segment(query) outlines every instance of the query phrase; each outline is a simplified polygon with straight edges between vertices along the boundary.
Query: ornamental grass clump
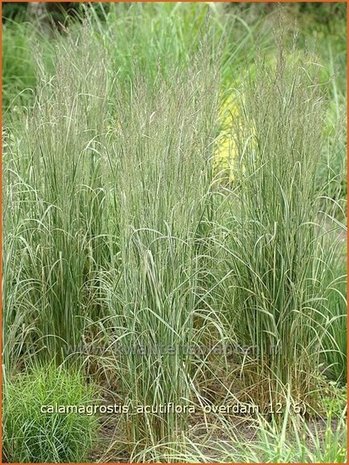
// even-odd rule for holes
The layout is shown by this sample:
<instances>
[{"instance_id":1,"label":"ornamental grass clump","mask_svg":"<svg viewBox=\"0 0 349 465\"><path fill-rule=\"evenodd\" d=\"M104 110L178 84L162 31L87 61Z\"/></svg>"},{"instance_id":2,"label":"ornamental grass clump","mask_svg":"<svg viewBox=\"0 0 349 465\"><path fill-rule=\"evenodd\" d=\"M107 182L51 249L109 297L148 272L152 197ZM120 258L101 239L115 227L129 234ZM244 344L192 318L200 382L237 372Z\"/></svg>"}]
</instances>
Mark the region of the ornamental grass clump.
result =
<instances>
[{"instance_id":1,"label":"ornamental grass clump","mask_svg":"<svg viewBox=\"0 0 349 465\"><path fill-rule=\"evenodd\" d=\"M292 387L292 394L305 397L311 390L312 382L318 369L321 340L325 330L321 314L328 312L325 285L322 280L327 258L324 253L323 242L325 233L319 211L319 199L315 181L318 165L318 157L322 147L323 101L320 90L307 71L311 65L287 58L281 46L276 66L257 65L258 78L246 83L243 94L243 124L236 123L235 139L238 149L238 160L243 169L240 188L232 193L232 209L231 230L226 230L226 239L222 245L229 274L226 284L231 291L227 293L229 306L237 337L241 343L253 349L249 363L251 382L258 385L258 396L262 402L276 402L289 383Z\"/></svg>"},{"instance_id":2,"label":"ornamental grass clump","mask_svg":"<svg viewBox=\"0 0 349 465\"><path fill-rule=\"evenodd\" d=\"M89 41L83 28L77 37L68 36L65 43L58 42L56 48L55 74L51 79L37 71L41 81L32 109L15 112L4 125L10 124L11 130L4 152L4 168L5 190L4 201L5 261L4 306L5 362L7 367L15 365L23 352L60 359L75 351L80 343L86 319L96 319L96 312L100 316L100 308L96 302L99 295L96 279L104 258L104 241L101 235L103 228L104 216L102 212L105 193L101 178L104 138L107 124L106 109L106 99L108 89L103 52L91 36ZM98 63L95 59L96 53L101 57Z\"/></svg>"},{"instance_id":3,"label":"ornamental grass clump","mask_svg":"<svg viewBox=\"0 0 349 465\"><path fill-rule=\"evenodd\" d=\"M109 272L106 281L108 297L107 302L115 336L124 349L115 365L121 389L133 410L139 405L161 406L171 402L175 405L190 404L192 362L185 350L193 343L194 322L198 305L199 281L201 276L200 257L201 223L207 214L209 191L212 175L212 150L215 133L215 113L217 94L214 71L202 55L193 59L192 65L184 72L174 70L171 84L160 79L151 86L138 75L128 94L118 94L118 126L111 169L115 176L116 203L119 207L120 229L120 261L117 268ZM176 439L187 426L187 414L147 414L130 416L128 424L129 441L135 445L134 451Z\"/></svg>"},{"instance_id":4,"label":"ornamental grass clump","mask_svg":"<svg viewBox=\"0 0 349 465\"><path fill-rule=\"evenodd\" d=\"M344 92L340 85L328 93L329 81L317 85L315 56L275 48L271 43L272 20L254 24L234 9L212 4L153 4L83 5L79 21L66 21L59 34L53 33L41 47L31 24L17 31L28 54L33 43L28 81L23 74L13 89L15 71L8 53L3 140L4 164L4 451L6 460L64 462L88 460L95 422L81 415L39 415L41 403L93 403L96 391L87 387L75 370L102 389L103 401L121 405L120 413L101 417L101 438L93 455L100 461L158 462L271 461L340 461L344 455L344 413L332 435L331 412L342 408L334 384L346 382L345 246L340 242L345 192L343 154L345 135L340 127ZM309 423L312 414L328 416L325 439L321 430L304 446L314 426ZM11 58L22 57L9 28L4 29ZM329 100L338 101L328 113L334 118L326 124L326 88ZM45 362L54 359L56 366L28 371L31 365ZM254 66L249 62L255 54L266 57ZM24 40L27 29L32 35Z\"/></svg>"},{"instance_id":5,"label":"ornamental grass clump","mask_svg":"<svg viewBox=\"0 0 349 465\"><path fill-rule=\"evenodd\" d=\"M93 414L83 414L74 410L75 407L85 409L87 413L97 400L97 391L92 385L87 386L80 373L66 370L61 367L58 368L52 365L33 368L29 373L23 373L7 379L4 388L3 433L3 461L20 463L27 462L32 463L81 462L88 461L88 455L95 439L98 428L97 417ZM58 407L66 409L66 413L58 412Z\"/></svg>"}]
</instances>

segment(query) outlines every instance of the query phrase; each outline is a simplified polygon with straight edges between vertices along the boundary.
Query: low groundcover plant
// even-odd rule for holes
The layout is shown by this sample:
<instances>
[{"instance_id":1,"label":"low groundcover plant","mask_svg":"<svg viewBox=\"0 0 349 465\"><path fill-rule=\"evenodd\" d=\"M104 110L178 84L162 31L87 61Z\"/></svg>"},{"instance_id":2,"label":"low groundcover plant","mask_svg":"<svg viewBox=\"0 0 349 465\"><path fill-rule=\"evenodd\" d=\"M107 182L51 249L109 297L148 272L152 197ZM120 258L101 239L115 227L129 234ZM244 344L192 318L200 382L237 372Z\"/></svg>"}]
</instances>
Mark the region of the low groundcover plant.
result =
<instances>
[{"instance_id":1,"label":"low groundcover plant","mask_svg":"<svg viewBox=\"0 0 349 465\"><path fill-rule=\"evenodd\" d=\"M87 455L92 446L97 430L97 420L95 415L88 414L88 407L96 403L96 389L91 385L87 386L79 373L50 365L45 367L37 367L26 374L21 374L7 380L4 391L3 430L3 460L9 462L42 462L79 462L87 460ZM66 408L67 413L59 413L62 407ZM86 408L86 414L81 413L81 406Z\"/></svg>"}]
</instances>

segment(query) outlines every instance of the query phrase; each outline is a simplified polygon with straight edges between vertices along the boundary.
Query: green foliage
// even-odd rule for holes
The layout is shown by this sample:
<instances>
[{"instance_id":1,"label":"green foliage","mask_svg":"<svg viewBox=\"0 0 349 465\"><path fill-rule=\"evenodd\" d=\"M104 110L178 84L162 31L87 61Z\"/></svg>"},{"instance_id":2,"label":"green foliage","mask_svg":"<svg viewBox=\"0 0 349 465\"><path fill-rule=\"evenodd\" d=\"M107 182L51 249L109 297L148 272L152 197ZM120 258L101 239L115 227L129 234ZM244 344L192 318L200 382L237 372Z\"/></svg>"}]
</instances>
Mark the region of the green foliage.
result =
<instances>
[{"instance_id":1,"label":"green foliage","mask_svg":"<svg viewBox=\"0 0 349 465\"><path fill-rule=\"evenodd\" d=\"M318 164L318 155L322 145L322 125L324 109L318 86L310 77L310 64L284 56L282 48L277 63L271 66L258 63L256 79L245 85L243 91L243 114L236 124L235 135L240 161L241 185L231 193L232 227L226 230L226 238L221 251L225 255L229 277L225 284L231 291L227 296L226 308L231 315L238 341L255 348L257 361L255 376L262 383L259 393L263 397L264 386L276 395L281 387L290 384L299 396L309 392L312 377L318 368L322 337L326 330L322 317L330 318L331 312L337 312L326 299L328 281L324 281L336 242L326 244L331 252L325 251L324 239L326 235L324 223L319 217L319 197L315 181ZM345 329L345 322L336 321L341 328Z\"/></svg>"},{"instance_id":2,"label":"green foliage","mask_svg":"<svg viewBox=\"0 0 349 465\"><path fill-rule=\"evenodd\" d=\"M64 45L57 44L55 57L56 73L52 79L48 76L42 76L42 85L31 111L19 110L11 115L11 137L5 139L4 149L5 159L4 167L6 182L4 205L4 222L7 233L5 242L9 252L4 265L6 276L4 290L6 304L4 330L6 334L5 359L14 366L24 344L29 352L40 352L40 356L56 357L59 361L81 344L83 328L99 310L96 277L100 269L104 251L100 238L103 231L103 223L108 221L101 212L105 196L103 183L101 179L101 163L104 135L107 130L106 103L108 84L103 65L94 61L91 56L102 56L101 49L89 40L75 45L72 40ZM27 326L23 332L23 321Z\"/></svg>"},{"instance_id":3,"label":"green foliage","mask_svg":"<svg viewBox=\"0 0 349 465\"><path fill-rule=\"evenodd\" d=\"M109 285L107 289L109 313L113 315L114 331L117 341L122 341L126 355L117 363L119 378L132 405L164 405L168 402L179 404L189 397L191 362L188 355L165 353L171 347L177 352L192 341L197 304L198 280L200 273L198 232L207 208L206 197L209 191L211 174L210 160L215 130L217 91L214 72L206 61L204 48L199 55L191 59L192 64L185 73L173 70L171 83L164 83L158 75L156 93L142 77L136 78L130 95L120 94L118 100L118 119L114 149L118 156L110 160L114 183L117 187L117 203L119 207L120 229L120 261L116 269L109 271ZM167 415L163 421L155 416L134 418L131 425L133 442L145 446L150 441L154 445L177 434L178 428L185 429L184 416ZM139 347L164 348L165 352L145 357L133 352Z\"/></svg>"},{"instance_id":4,"label":"green foliage","mask_svg":"<svg viewBox=\"0 0 349 465\"><path fill-rule=\"evenodd\" d=\"M63 30L41 35L32 24L6 22L4 29L4 250L4 329L5 400L23 416L5 414L7 456L14 454L15 438L22 437L15 460L65 461L86 460L86 452L73 434L66 456L51 436L64 443L78 428L58 417L50 418L32 411L47 390L61 402L64 388L74 403L94 397L93 390L84 391L81 379L61 369L34 370L30 375L12 376L32 363L64 360L69 367L82 366L127 404L156 406L169 403L201 406L211 402L252 401L262 406L272 398L292 403L301 399L323 414L322 398L333 394L319 393L317 381L346 383L346 271L344 266L345 138L342 121L345 115L345 45L341 21L337 33L324 25L312 30L300 15L300 34L295 41L292 26L274 41L271 29L291 25L290 16L263 15L215 4L154 4L80 5L78 21L66 21ZM206 433L222 426L224 440L216 447L191 437L190 418L184 414L122 416L114 443L131 461L245 461L338 461L343 458L344 424L315 433L289 411L269 423L258 417L260 434L250 448L237 447L236 428L219 415L203 419ZM212 169L219 137L219 112L223 100L231 114L231 145L237 148L238 177L224 185ZM253 348L252 352L214 355L214 347L227 344ZM34 388L23 396L19 394L19 383ZM203 347L206 352L200 355L182 350ZM27 433L32 426L41 433L39 443L34 433ZM80 419L86 435L90 424ZM155 353L139 353L142 348L154 349ZM39 424L28 422L29 414Z\"/></svg>"},{"instance_id":5,"label":"green foliage","mask_svg":"<svg viewBox=\"0 0 349 465\"><path fill-rule=\"evenodd\" d=\"M248 432L248 439L240 432L244 427L243 422L238 431L227 421L221 419L220 424L215 426L215 437L201 435L198 431L194 437L185 436L182 447L185 452L178 454L172 444L167 445L166 455L162 455L158 449L154 448L153 453L154 461L160 462L164 460L171 462L198 463L204 462L211 463L345 463L347 455L346 446L346 426L345 413L343 409L335 421L331 415L325 420L310 421L298 416L290 415L289 406L283 414L283 419L281 423L274 418L270 422L260 416L247 426ZM134 461L142 462L144 455L134 456ZM222 439L217 441L217 437Z\"/></svg>"},{"instance_id":6,"label":"green foliage","mask_svg":"<svg viewBox=\"0 0 349 465\"><path fill-rule=\"evenodd\" d=\"M322 343L326 369L326 374L333 380L345 384L347 379L347 301L346 296L347 282L347 278L345 254L346 250L343 241L344 237L335 248L328 242L332 240L336 241L331 234L328 241L325 245L327 254L332 248L332 256L328 256L328 267L324 270L323 283L327 286L325 290L326 310L322 313L325 332ZM343 230L342 236L345 234Z\"/></svg>"},{"instance_id":7,"label":"green foliage","mask_svg":"<svg viewBox=\"0 0 349 465\"><path fill-rule=\"evenodd\" d=\"M35 463L74 462L86 461L97 430L97 423L95 415L88 415L74 412L62 413L43 413L41 409L47 411L49 406L84 406L91 405L96 402L96 392L92 386L87 387L80 374L49 365L50 366L34 368L30 373L18 375L6 380L4 391L3 431L3 452L5 461L18 463L27 462Z\"/></svg>"},{"instance_id":8,"label":"green foliage","mask_svg":"<svg viewBox=\"0 0 349 465\"><path fill-rule=\"evenodd\" d=\"M5 51L3 55L3 106L6 108L13 104L13 100L18 94L22 93L19 104L27 102L30 97L30 92L36 84L36 70L33 56L30 51L30 38L33 34L33 30L31 26L27 24L15 23L6 23L3 28L3 47Z\"/></svg>"},{"instance_id":9,"label":"green foliage","mask_svg":"<svg viewBox=\"0 0 349 465\"><path fill-rule=\"evenodd\" d=\"M18 3L16 2L3 2L2 5L2 11L3 21L16 19L16 21L22 20L26 17L27 9L27 2Z\"/></svg>"},{"instance_id":10,"label":"green foliage","mask_svg":"<svg viewBox=\"0 0 349 465\"><path fill-rule=\"evenodd\" d=\"M336 419L340 418L345 410L347 401L347 396L346 387L338 387L335 382L330 382L327 388L324 390L321 401L324 409L325 414L330 418Z\"/></svg>"},{"instance_id":11,"label":"green foliage","mask_svg":"<svg viewBox=\"0 0 349 465\"><path fill-rule=\"evenodd\" d=\"M28 22L16 22L8 21L3 26L3 98L3 109L8 110L17 108L22 105L30 105L33 101L33 95L37 84L40 80L40 70L44 68L45 72L52 73L53 69L52 44L47 36L39 32L33 25Z\"/></svg>"}]
</instances>

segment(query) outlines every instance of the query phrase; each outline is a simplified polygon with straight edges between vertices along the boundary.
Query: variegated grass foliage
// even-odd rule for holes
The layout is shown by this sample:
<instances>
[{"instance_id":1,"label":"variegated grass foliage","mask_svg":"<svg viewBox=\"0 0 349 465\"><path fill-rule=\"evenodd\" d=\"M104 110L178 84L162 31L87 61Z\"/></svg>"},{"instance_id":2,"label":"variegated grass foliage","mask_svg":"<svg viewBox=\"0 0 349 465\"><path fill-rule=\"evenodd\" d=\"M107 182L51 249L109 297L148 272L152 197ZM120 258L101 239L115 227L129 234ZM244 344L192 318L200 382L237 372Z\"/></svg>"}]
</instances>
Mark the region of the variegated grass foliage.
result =
<instances>
[{"instance_id":1,"label":"variegated grass foliage","mask_svg":"<svg viewBox=\"0 0 349 465\"><path fill-rule=\"evenodd\" d=\"M321 391L327 378L344 383L346 375L344 244L339 233L345 227L338 212L343 204L323 193L329 185L339 192L342 173L329 168L326 185L318 185L319 153L336 145L325 130L329 99L317 77L314 55L298 54L284 45L276 45L275 60L257 61L251 72L245 71L243 79L227 87L227 75L232 69L231 25L214 6L158 5L119 5L101 22L90 10L84 24L72 25L63 36L54 38L54 71L48 71L40 58L35 69L37 85L33 105L6 112L4 128L4 359L6 376L29 368L30 364L55 359L56 363L83 368L87 376L132 408L142 405L195 405L198 409L211 403L252 402L262 408L271 402L285 402L287 413L267 427L260 416L256 421L265 435L246 455L275 460L321 458L321 445L306 451L294 450L301 436L286 437L286 425L294 425L291 405L304 401L312 414L323 413ZM215 449L205 436L195 443L188 414L150 414L124 416L116 443L133 460L203 460L203 447L212 461L218 455L228 462L244 455L224 442ZM230 427L222 416L210 417L203 415L200 419L209 431L214 422L226 435ZM331 460L341 456L343 449L327 451ZM189 25L194 23L197 40L193 44ZM228 355L227 345L244 348ZM246 42L252 33L244 22ZM307 426L297 423L297 434ZM191 349L206 348L200 355ZM273 456L275 440L279 447Z\"/></svg>"}]
</instances>

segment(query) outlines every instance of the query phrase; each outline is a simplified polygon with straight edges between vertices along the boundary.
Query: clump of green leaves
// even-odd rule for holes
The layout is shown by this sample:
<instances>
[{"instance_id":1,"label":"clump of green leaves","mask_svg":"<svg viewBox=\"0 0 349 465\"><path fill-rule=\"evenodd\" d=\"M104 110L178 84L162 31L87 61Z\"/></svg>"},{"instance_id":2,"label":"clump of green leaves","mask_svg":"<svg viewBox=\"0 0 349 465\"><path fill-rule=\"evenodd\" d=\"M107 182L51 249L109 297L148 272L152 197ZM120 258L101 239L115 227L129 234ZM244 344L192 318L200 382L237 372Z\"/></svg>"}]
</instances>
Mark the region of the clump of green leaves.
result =
<instances>
[{"instance_id":1,"label":"clump of green leaves","mask_svg":"<svg viewBox=\"0 0 349 465\"><path fill-rule=\"evenodd\" d=\"M80 373L68 371L51 365L43 367L38 367L25 374L21 374L6 380L4 391L3 430L3 452L5 461L12 462L44 462L76 462L87 461L89 451L92 446L97 430L97 420L95 415L85 415L74 411L66 413L42 413L48 410L48 406L85 406L94 404L96 400L96 390L91 384L87 387Z\"/></svg>"}]
</instances>

